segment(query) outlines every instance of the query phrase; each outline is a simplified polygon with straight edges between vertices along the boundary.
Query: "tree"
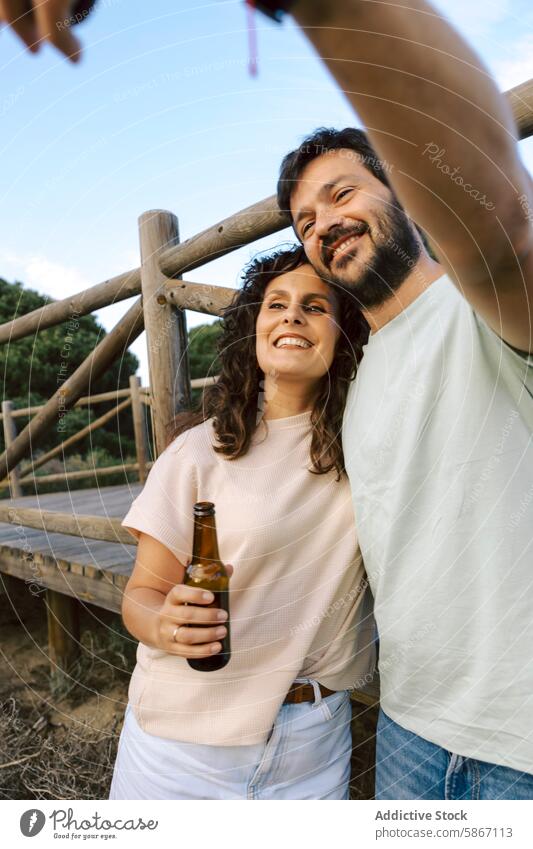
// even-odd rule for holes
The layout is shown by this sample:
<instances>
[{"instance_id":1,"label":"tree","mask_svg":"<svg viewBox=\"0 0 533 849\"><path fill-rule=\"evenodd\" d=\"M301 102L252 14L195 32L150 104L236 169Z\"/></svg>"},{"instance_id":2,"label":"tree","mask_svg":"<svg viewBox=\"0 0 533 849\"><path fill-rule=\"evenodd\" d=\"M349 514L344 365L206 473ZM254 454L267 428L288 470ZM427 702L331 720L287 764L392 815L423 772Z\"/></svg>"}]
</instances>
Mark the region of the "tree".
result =
<instances>
[{"instance_id":1,"label":"tree","mask_svg":"<svg viewBox=\"0 0 533 849\"><path fill-rule=\"evenodd\" d=\"M32 336L0 346L0 378L2 382L2 398L11 400L16 408L45 403L83 361L107 333L92 315L80 316L73 314L70 319L62 324L43 330ZM75 450L83 452L95 447L106 450L117 458L134 452L133 429L131 411L127 408L119 417L118 427L116 417L78 443ZM0 323L4 323L41 307L54 300L32 289L26 289L21 282L9 283L0 277ZM54 427L35 448L46 450L59 443L114 405L111 401L93 408L84 407L73 410L65 417L65 430L59 433ZM139 360L127 351L120 361L113 363L99 379L91 383L88 395L128 387L130 375L136 372ZM18 417L17 426L19 430L27 423L28 419Z\"/></svg>"},{"instance_id":2,"label":"tree","mask_svg":"<svg viewBox=\"0 0 533 849\"><path fill-rule=\"evenodd\" d=\"M219 368L216 346L221 333L222 328L221 321L218 320L210 324L202 324L190 329L188 333L188 349L191 378L193 379L217 375Z\"/></svg>"}]
</instances>

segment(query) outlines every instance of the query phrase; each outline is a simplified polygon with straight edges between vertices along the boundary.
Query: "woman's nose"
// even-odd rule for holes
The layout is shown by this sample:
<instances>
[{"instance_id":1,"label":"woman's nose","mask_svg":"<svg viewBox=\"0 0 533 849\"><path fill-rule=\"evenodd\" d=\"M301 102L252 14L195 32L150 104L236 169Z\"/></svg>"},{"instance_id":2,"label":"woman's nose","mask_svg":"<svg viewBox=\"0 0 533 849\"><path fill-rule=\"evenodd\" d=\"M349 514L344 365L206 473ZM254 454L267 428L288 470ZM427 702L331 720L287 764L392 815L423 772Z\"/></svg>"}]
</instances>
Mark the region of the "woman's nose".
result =
<instances>
[{"instance_id":1,"label":"woman's nose","mask_svg":"<svg viewBox=\"0 0 533 849\"><path fill-rule=\"evenodd\" d=\"M285 314L284 319L284 323L290 324L294 323L295 324L301 324L303 323L299 309L299 308L288 310Z\"/></svg>"}]
</instances>

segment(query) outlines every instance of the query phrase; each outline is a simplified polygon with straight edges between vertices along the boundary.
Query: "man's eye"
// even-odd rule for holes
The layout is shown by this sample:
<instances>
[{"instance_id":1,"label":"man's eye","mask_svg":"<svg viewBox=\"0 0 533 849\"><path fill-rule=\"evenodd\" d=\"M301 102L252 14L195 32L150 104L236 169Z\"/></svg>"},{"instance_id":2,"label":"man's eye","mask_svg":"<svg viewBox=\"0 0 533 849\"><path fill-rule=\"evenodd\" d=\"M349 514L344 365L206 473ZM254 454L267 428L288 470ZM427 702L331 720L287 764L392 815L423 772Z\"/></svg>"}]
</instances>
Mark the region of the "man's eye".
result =
<instances>
[{"instance_id":1,"label":"man's eye","mask_svg":"<svg viewBox=\"0 0 533 849\"><path fill-rule=\"evenodd\" d=\"M338 201L342 199L353 190L351 188L347 188L345 189L340 191L337 195L335 200Z\"/></svg>"},{"instance_id":2,"label":"man's eye","mask_svg":"<svg viewBox=\"0 0 533 849\"><path fill-rule=\"evenodd\" d=\"M301 232L302 236L303 237L307 235L308 235L309 231L312 226L313 222L309 221L304 225Z\"/></svg>"}]
</instances>

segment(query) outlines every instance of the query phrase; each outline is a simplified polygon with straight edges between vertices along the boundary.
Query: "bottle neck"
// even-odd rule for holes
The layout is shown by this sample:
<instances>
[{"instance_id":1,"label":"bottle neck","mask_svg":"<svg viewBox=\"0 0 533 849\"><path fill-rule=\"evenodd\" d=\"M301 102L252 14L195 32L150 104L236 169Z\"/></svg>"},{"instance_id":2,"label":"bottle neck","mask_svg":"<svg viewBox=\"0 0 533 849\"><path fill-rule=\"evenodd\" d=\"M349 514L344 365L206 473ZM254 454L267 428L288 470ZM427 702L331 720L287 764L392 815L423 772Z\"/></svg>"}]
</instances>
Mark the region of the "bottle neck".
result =
<instances>
[{"instance_id":1,"label":"bottle neck","mask_svg":"<svg viewBox=\"0 0 533 849\"><path fill-rule=\"evenodd\" d=\"M193 555L193 560L197 562L220 562L220 557L218 547L215 518L214 514L205 516L195 517L194 522Z\"/></svg>"}]
</instances>

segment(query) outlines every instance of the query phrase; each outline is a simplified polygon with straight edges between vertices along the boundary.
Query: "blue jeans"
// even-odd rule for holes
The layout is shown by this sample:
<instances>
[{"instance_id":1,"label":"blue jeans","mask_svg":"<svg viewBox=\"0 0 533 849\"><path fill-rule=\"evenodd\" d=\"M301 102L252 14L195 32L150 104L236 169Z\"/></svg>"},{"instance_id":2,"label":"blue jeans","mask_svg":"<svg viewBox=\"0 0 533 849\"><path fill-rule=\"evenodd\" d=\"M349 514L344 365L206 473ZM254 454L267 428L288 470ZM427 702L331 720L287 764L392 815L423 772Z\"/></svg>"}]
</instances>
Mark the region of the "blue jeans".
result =
<instances>
[{"instance_id":1,"label":"blue jeans","mask_svg":"<svg viewBox=\"0 0 533 849\"><path fill-rule=\"evenodd\" d=\"M473 759L452 753L401 727L380 710L377 729L376 758L376 800L404 800L408 799L427 800L494 800L498 799L515 800L533 800L533 774L520 772L511 768Z\"/></svg>"},{"instance_id":2,"label":"blue jeans","mask_svg":"<svg viewBox=\"0 0 533 849\"><path fill-rule=\"evenodd\" d=\"M241 799L258 800L349 799L349 789L351 748L351 703L347 691L340 691L323 699L315 685L315 702L282 705L268 740L261 744L238 746L213 746L168 740L148 734L140 728L129 704L121 735L109 799ZM298 679L313 683L313 679Z\"/></svg>"}]
</instances>

